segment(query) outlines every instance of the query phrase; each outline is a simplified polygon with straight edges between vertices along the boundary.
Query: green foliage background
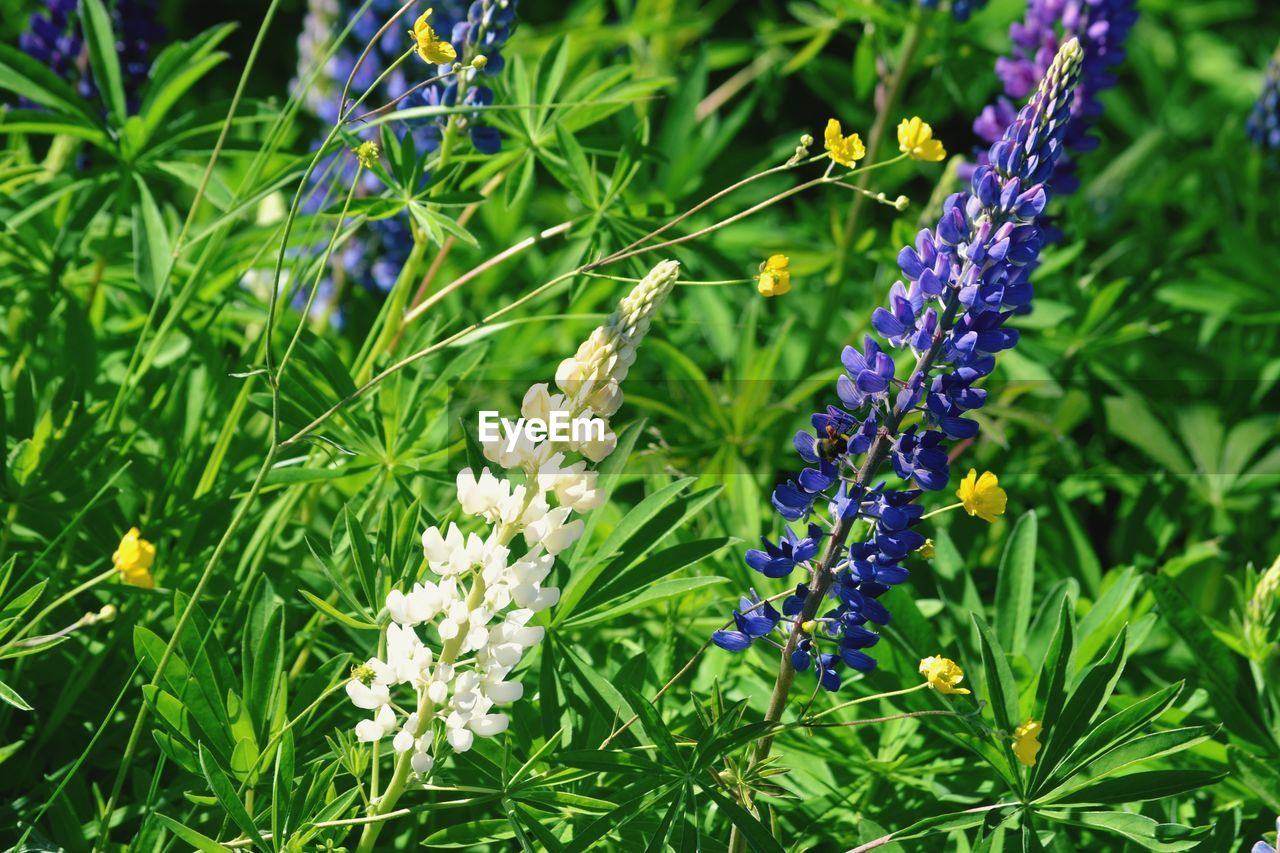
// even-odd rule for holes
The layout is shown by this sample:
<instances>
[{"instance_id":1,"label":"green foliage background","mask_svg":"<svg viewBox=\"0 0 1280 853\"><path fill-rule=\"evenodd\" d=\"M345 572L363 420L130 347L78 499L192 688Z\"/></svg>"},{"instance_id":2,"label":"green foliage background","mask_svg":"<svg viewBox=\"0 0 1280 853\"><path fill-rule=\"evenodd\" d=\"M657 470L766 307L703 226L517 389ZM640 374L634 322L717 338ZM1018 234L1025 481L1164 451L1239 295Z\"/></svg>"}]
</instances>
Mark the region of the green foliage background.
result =
<instances>
[{"instance_id":1,"label":"green foliage background","mask_svg":"<svg viewBox=\"0 0 1280 853\"><path fill-rule=\"evenodd\" d=\"M789 436L832 398L841 345L859 340L897 273L894 257L957 185L950 165L899 164L873 173L872 189L911 197L905 212L869 203L849 244L842 237L851 195L833 187L802 195L672 252L690 280L745 279L773 251L792 257L793 292L766 302L748 285L678 287L640 352L620 418L632 453L582 545L553 574L566 599L547 618L547 640L526 658L511 730L447 761L382 837L385 846L722 849L734 823L756 848L841 850L917 825L883 850L1241 850L1265 833L1280 810L1280 709L1272 618L1278 594L1255 595L1256 578L1280 553L1280 312L1276 301L1277 165L1252 147L1242 127L1280 33L1280 12L1265 0L1143 0L1117 86L1104 95L1098 149L1080 158L1081 190L1051 207L1064 239L1046 252L1018 350L1001 355L979 437L952 466L996 470L1009 493L1010 513L992 526L954 512L930 520L938 554L896 591L876 673L846 685L835 702L914 685L918 658L939 652L960 662L975 690L974 702L918 694L856 706L843 720L952 707L976 714L782 732L758 820L735 805L735 780L778 667L773 652L707 653L651 707L647 702L682 668L751 584L772 595L740 558L758 534L778 530L767 500L775 481L796 467ZM73 133L53 111L16 129L0 117L0 387L4 390L0 552L0 641L53 632L110 602L119 615L39 648L0 646L0 679L15 695L0 706L0 838L88 851L109 821L112 848L187 849L270 831L262 848L355 844L347 829L313 824L358 816L368 754L350 734L358 715L336 688L378 642L369 628L387 588L419 571L421 528L454 516L451 472L467 450L448 420L451 388L495 389L495 406L511 412L528 382L548 379L625 290L616 280L577 278L489 330L413 364L321 428L327 443L286 447L254 502L241 504L270 444L271 400L259 348L267 305L240 280L278 250L278 221L257 216L264 197L293 191L320 128L305 117L283 121L303 4L281 3L203 203L164 288L157 286L212 150L265 5L163 3L171 40L194 39L223 20L241 23L149 137L104 138L86 165L45 159ZM579 264L620 247L726 185L780 162L833 115L865 136L874 119L877 63L894 56L914 15L923 31L897 112L927 118L953 154L970 150L972 118L999 90L992 67L1023 4L996 0L966 24L891 2L579 2L523 5L496 103L540 105L490 114L507 138L499 156L462 156L451 178L459 203L426 205L444 230L489 178L504 176L445 256L437 287L519 240L566 220L574 227L459 288L403 334L397 355L425 347ZM307 324L286 306L277 340L305 324L280 394L283 438L386 365L385 297L349 287L342 329ZM108 569L120 534L136 524L158 548L155 591L106 582L45 607ZM1046 719L1041 768L1024 778L983 727L1006 731L1030 716ZM221 553L161 685L143 691L198 580L241 505L246 512ZM706 226L792 185L787 173L757 183L680 227ZM103 813L142 702L151 714L110 816ZM337 210L299 219L297 247L333 228ZM4 2L0 33L12 45L30 7ZM658 256L643 256L608 272L640 276ZM599 745L633 713L641 721L602 752ZM287 264L300 277L317 258L299 251ZM813 680L801 677L792 705L806 701ZM424 245L418 276L440 249Z\"/></svg>"}]
</instances>

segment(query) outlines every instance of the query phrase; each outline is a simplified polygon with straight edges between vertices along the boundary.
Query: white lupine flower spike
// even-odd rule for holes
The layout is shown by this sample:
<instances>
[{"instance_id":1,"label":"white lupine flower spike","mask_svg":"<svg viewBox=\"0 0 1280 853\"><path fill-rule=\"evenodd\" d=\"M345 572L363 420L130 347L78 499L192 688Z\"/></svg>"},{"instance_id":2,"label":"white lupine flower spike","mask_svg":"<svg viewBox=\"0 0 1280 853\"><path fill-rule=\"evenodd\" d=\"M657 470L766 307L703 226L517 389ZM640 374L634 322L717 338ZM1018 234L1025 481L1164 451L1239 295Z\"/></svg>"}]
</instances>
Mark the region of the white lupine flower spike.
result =
<instances>
[{"instance_id":1,"label":"white lupine flower spike","mask_svg":"<svg viewBox=\"0 0 1280 853\"><path fill-rule=\"evenodd\" d=\"M616 447L616 436L606 422L622 404L621 386L655 314L670 293L679 270L676 261L662 261L623 299L615 310L557 370L554 385L536 384L524 396L520 414L548 422L559 412L571 419L593 417L605 421L605 431L584 441L531 440L526 433L510 447L505 439L482 445L492 467L458 472L455 485L463 523L424 530L422 543L430 574L408 590L391 590L386 599L385 655L356 668L346 688L353 705L373 715L360 720L354 732L360 742L374 742L390 736L401 790L409 772L425 777L434 769L436 746L446 744L458 753L470 750L476 737L493 737L505 731L510 720L499 708L522 698L523 686L509 677L527 649L541 642L544 629L528 624L535 614L559 601L559 589L541 586L552 569L556 555L571 547L584 532L583 520L572 516L597 508L605 497L589 464L601 461ZM511 559L509 544L521 536L528 550L518 559ZM520 470L524 482L516 484L503 477L504 470Z\"/></svg>"}]
</instances>

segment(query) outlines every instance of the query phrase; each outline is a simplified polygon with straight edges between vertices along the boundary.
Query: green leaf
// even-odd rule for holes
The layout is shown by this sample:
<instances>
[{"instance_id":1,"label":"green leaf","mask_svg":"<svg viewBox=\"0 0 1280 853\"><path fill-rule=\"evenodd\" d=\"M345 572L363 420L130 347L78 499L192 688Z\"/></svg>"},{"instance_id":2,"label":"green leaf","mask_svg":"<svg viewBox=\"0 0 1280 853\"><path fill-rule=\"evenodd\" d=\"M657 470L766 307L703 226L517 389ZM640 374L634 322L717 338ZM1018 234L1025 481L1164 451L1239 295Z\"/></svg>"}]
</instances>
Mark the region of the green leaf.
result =
<instances>
[{"instance_id":1,"label":"green leaf","mask_svg":"<svg viewBox=\"0 0 1280 853\"><path fill-rule=\"evenodd\" d=\"M248 839L255 840L260 847L266 846L253 821L230 781L202 744L197 747L201 769L214 795L231 820Z\"/></svg>"},{"instance_id":2,"label":"green leaf","mask_svg":"<svg viewBox=\"0 0 1280 853\"><path fill-rule=\"evenodd\" d=\"M1127 630L1123 628L1102 658L1087 670L1078 685L1070 694L1052 729L1045 727L1046 742L1033 771L1032 791L1036 789L1038 782L1048 776L1077 744L1110 696L1127 660Z\"/></svg>"},{"instance_id":3,"label":"green leaf","mask_svg":"<svg viewBox=\"0 0 1280 853\"><path fill-rule=\"evenodd\" d=\"M340 611L335 607L324 600L319 598L307 590L298 590L316 608L330 617L343 624L358 630L375 631L379 630L379 626L373 623L367 622L348 615Z\"/></svg>"},{"instance_id":4,"label":"green leaf","mask_svg":"<svg viewBox=\"0 0 1280 853\"><path fill-rule=\"evenodd\" d=\"M673 598L682 597L694 590L727 582L727 578L714 576L662 580L649 585L640 593L611 606L605 605L600 608L589 610L564 622L565 628L580 628L595 624L612 620L619 616L641 609L650 608L653 604Z\"/></svg>"},{"instance_id":5,"label":"green leaf","mask_svg":"<svg viewBox=\"0 0 1280 853\"><path fill-rule=\"evenodd\" d=\"M1148 697L1138 700L1102 722L1092 726L1072 748L1057 768L1049 774L1048 781L1065 779L1086 764L1123 741L1135 732L1157 719L1171 706L1182 690L1183 681L1167 686Z\"/></svg>"},{"instance_id":6,"label":"green leaf","mask_svg":"<svg viewBox=\"0 0 1280 853\"><path fill-rule=\"evenodd\" d=\"M1073 799L1077 793L1097 781L1133 767L1138 764L1185 750L1208 739L1217 729L1211 726L1193 726L1148 734L1118 745L1095 760L1066 781L1057 789L1038 798L1046 802Z\"/></svg>"},{"instance_id":7,"label":"green leaf","mask_svg":"<svg viewBox=\"0 0 1280 853\"><path fill-rule=\"evenodd\" d=\"M481 819L454 824L432 834L425 839L424 845L432 847L455 848L471 847L476 845L504 841L515 837L515 831L506 819Z\"/></svg>"},{"instance_id":8,"label":"green leaf","mask_svg":"<svg viewBox=\"0 0 1280 853\"><path fill-rule=\"evenodd\" d=\"M117 40L112 25L111 19L101 0L80 0L80 13L95 84L101 93L109 111L117 126L123 126L127 113L123 82L116 47Z\"/></svg>"},{"instance_id":9,"label":"green leaf","mask_svg":"<svg viewBox=\"0 0 1280 853\"><path fill-rule=\"evenodd\" d=\"M227 848L210 838L196 831L161 813L156 813L155 817L180 839L203 853L226 853Z\"/></svg>"},{"instance_id":10,"label":"green leaf","mask_svg":"<svg viewBox=\"0 0 1280 853\"><path fill-rule=\"evenodd\" d=\"M30 101L52 109L77 125L89 128L100 126L100 121L88 107L84 98L69 84L44 64L7 44L0 44L0 87ZM9 132L9 122L6 118L5 127Z\"/></svg>"},{"instance_id":11,"label":"green leaf","mask_svg":"<svg viewBox=\"0 0 1280 853\"><path fill-rule=\"evenodd\" d=\"M30 711L34 709L12 688L0 680L0 700L22 711Z\"/></svg>"},{"instance_id":12,"label":"green leaf","mask_svg":"<svg viewBox=\"0 0 1280 853\"><path fill-rule=\"evenodd\" d=\"M1121 836L1141 846L1142 850L1159 851L1179 851L1191 849L1199 843L1198 837L1208 832L1209 827L1189 827L1178 824L1162 823L1146 816L1129 812L1101 811L1084 811L1076 813L1058 812L1037 812L1041 815L1057 822L1092 829L1099 829L1112 834Z\"/></svg>"},{"instance_id":13,"label":"green leaf","mask_svg":"<svg viewBox=\"0 0 1280 853\"><path fill-rule=\"evenodd\" d=\"M781 853L784 849L774 838L767 828L756 818L739 805L712 788L703 788L704 792L713 799L719 808L723 810L754 850Z\"/></svg>"},{"instance_id":14,"label":"green leaf","mask_svg":"<svg viewBox=\"0 0 1280 853\"><path fill-rule=\"evenodd\" d=\"M984 674L984 683L998 727L1010 733L1020 722L1017 686L1004 651L986 623L978 614L972 613L971 619L979 634Z\"/></svg>"},{"instance_id":15,"label":"green leaf","mask_svg":"<svg viewBox=\"0 0 1280 853\"><path fill-rule=\"evenodd\" d=\"M1148 582L1157 602L1160 613L1169 624L1173 632L1193 651L1200 663L1198 671L1208 684L1209 700L1228 729L1234 734L1273 751L1277 744L1268 729L1259 723L1263 715L1245 663L1230 653L1216 637L1195 608L1170 577L1159 573L1149 578Z\"/></svg>"},{"instance_id":16,"label":"green leaf","mask_svg":"<svg viewBox=\"0 0 1280 853\"><path fill-rule=\"evenodd\" d=\"M172 260L172 247L164 220L149 188L140 176L135 176L139 194L138 200L133 209L133 243L135 276L141 288L152 298L166 285Z\"/></svg>"},{"instance_id":17,"label":"green leaf","mask_svg":"<svg viewBox=\"0 0 1280 853\"><path fill-rule=\"evenodd\" d=\"M1195 770L1160 770L1140 772L1107 779L1078 791L1058 802L1077 804L1118 804L1148 801L1177 796L1211 786L1226 775L1225 771Z\"/></svg>"},{"instance_id":18,"label":"green leaf","mask_svg":"<svg viewBox=\"0 0 1280 853\"><path fill-rule=\"evenodd\" d=\"M1034 584L1037 535L1037 517L1032 509L1019 518L1007 542L998 572L995 605L996 633L1002 645L1016 654L1023 648L1032 611L1032 593Z\"/></svg>"}]
</instances>

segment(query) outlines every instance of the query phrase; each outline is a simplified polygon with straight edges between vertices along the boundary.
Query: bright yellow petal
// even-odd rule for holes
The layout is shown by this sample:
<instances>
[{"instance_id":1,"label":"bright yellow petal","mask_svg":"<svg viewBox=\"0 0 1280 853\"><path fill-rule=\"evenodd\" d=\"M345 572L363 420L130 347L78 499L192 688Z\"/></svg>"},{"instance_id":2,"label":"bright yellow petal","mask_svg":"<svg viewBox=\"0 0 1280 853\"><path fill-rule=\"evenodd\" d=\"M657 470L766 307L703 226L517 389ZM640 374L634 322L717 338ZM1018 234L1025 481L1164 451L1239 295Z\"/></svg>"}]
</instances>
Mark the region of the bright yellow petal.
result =
<instances>
[{"instance_id":1,"label":"bright yellow petal","mask_svg":"<svg viewBox=\"0 0 1280 853\"><path fill-rule=\"evenodd\" d=\"M434 64L443 64L452 62L456 59L457 55L456 51L450 43L442 41L435 41L419 52L420 54L427 62Z\"/></svg>"}]
</instances>

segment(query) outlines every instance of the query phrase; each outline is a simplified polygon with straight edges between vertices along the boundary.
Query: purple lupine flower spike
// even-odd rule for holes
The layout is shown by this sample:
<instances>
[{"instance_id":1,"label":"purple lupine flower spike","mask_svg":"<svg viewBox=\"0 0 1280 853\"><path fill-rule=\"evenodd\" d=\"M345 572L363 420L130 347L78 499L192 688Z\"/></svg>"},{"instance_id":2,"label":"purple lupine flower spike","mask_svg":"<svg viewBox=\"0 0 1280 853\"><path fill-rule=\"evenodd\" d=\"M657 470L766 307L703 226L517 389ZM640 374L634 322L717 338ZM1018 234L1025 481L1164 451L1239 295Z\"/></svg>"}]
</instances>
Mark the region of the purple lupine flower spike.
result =
<instances>
[{"instance_id":1,"label":"purple lupine flower spike","mask_svg":"<svg viewBox=\"0 0 1280 853\"><path fill-rule=\"evenodd\" d=\"M811 574L786 600L768 632L781 631L786 638L782 657L797 671L813 669L825 690L840 687L842 666L868 672L876 662L865 650L879 639L866 624L887 625L891 614L879 599L891 588L909 579L902 561L926 541L915 528L924 512L915 502L923 490L942 490L949 482L948 440L974 437L979 425L966 415L986 403L986 392L971 386L994 369L994 354L1017 344L1017 331L1003 328L1006 319L1031 301L1030 275L1044 241L1039 219L1050 194L1046 185L1061 157L1072 120L1072 97L1084 58L1078 40L1070 39L1058 50L1028 104L1014 117L971 176L970 190L947 198L935 229L924 232L897 256L904 280L893 284L887 307L877 309L871 322L893 349L906 350L897 360L869 335L860 350L847 346L840 357L846 373L837 381L837 395L849 411L833 407L812 417L815 434L799 433L793 444L809 467L774 490L773 504L787 521L809 521L824 497L832 528L824 537L812 522L805 540L788 527L781 543L747 553L748 565L764 574L781 577L802 564ZM768 634L756 635L739 621L739 630L720 632L713 638L722 648L739 652ZM921 488L889 489L884 482L869 485L887 460L900 478ZM916 363L904 381L896 378L896 365L912 353ZM855 521L867 526L861 540L847 545Z\"/></svg>"}]
</instances>

